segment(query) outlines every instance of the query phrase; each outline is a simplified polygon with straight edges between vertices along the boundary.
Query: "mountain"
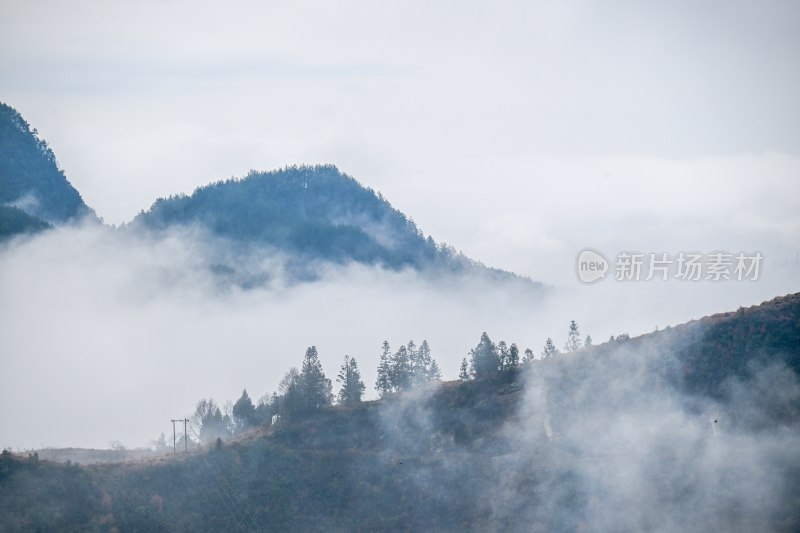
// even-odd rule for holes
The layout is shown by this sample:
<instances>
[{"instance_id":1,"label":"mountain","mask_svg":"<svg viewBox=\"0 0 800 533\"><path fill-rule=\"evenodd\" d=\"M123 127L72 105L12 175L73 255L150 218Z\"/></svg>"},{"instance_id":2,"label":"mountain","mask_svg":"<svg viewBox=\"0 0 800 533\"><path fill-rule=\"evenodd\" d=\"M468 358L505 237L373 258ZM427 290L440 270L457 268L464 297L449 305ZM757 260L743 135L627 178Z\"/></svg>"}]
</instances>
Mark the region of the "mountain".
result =
<instances>
[{"instance_id":1,"label":"mountain","mask_svg":"<svg viewBox=\"0 0 800 533\"><path fill-rule=\"evenodd\" d=\"M0 205L0 241L9 237L16 235L37 233L44 230L52 228L52 225L39 218L31 215L16 207L5 205Z\"/></svg>"},{"instance_id":2,"label":"mountain","mask_svg":"<svg viewBox=\"0 0 800 533\"><path fill-rule=\"evenodd\" d=\"M395 269L409 268L453 272L478 272L498 278L521 280L513 274L486 267L465 257L446 245L437 244L430 236L426 238L412 220L395 208L379 193L362 185L332 165L290 167L269 172L251 172L243 179L229 179L198 188L193 194L158 199L147 212L139 213L130 226L158 231L181 226L200 226L215 236L249 249L263 247L287 255L296 274L313 277L313 266L317 263L343 264L353 262Z\"/></svg>"},{"instance_id":3,"label":"mountain","mask_svg":"<svg viewBox=\"0 0 800 533\"><path fill-rule=\"evenodd\" d=\"M29 125L17 111L6 104L0 103L0 206L12 206L46 223L61 224L88 216L94 218L94 212L84 202L77 190L71 185L58 165L54 154L45 141L39 138L36 129L32 130ZM19 215L7 210L1 214L4 221L13 218L19 220ZM2 227L18 227L6 222Z\"/></svg>"},{"instance_id":4,"label":"mountain","mask_svg":"<svg viewBox=\"0 0 800 533\"><path fill-rule=\"evenodd\" d=\"M282 256L285 273L294 280L316 279L319 268L329 264L361 263L397 270L408 268L430 272L467 273L520 284L537 292L543 286L508 272L487 267L424 235L412 220L395 208L379 193L363 186L331 165L295 166L269 172L252 171L242 179L229 179L198 188L191 194L158 199L147 211L142 211L127 227L157 232L180 227L200 227L217 239L219 260L212 265L213 271L243 286L263 283L269 276L263 272L244 271L242 258L253 252L266 252ZM97 219L94 211L89 208L58 166L53 152L16 110L0 102L0 239L20 233L30 233L86 217Z\"/></svg>"},{"instance_id":5,"label":"mountain","mask_svg":"<svg viewBox=\"0 0 800 533\"><path fill-rule=\"evenodd\" d=\"M800 392L800 294L792 294L746 309L707 318L632 339L623 338L594 347L524 364L487 378L447 383L350 407L334 406L302 418L278 421L237 438L174 457L89 467L48 462L33 454L25 458L6 451L0 456L0 531L608 531L797 531L800 526Z\"/></svg>"}]
</instances>

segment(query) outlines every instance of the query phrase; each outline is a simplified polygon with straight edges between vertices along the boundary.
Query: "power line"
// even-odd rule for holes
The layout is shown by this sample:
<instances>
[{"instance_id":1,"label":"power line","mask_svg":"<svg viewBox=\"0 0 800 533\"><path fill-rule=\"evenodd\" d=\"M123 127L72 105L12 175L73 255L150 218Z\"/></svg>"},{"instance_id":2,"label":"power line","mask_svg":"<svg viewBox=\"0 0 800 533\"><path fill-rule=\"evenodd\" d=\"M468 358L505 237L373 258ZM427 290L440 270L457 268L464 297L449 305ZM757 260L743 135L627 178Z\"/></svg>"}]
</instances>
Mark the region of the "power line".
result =
<instances>
[{"instance_id":1,"label":"power line","mask_svg":"<svg viewBox=\"0 0 800 533\"><path fill-rule=\"evenodd\" d=\"M173 426L173 451L175 455L177 452L176 429L175 422L183 422L184 426L184 432L183 436L185 447L185 451L188 452L188 439L187 426L189 421L188 417L183 419L171 419Z\"/></svg>"}]
</instances>

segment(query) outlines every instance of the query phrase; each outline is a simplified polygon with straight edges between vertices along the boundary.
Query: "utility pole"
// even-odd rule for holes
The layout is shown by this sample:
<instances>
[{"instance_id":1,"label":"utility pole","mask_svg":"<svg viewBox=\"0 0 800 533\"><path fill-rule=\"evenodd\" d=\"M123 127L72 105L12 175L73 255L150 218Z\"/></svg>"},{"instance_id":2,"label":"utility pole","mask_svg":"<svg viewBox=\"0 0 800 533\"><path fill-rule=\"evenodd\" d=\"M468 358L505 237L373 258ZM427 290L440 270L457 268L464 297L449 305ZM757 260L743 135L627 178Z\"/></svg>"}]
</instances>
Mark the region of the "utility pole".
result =
<instances>
[{"instance_id":1,"label":"utility pole","mask_svg":"<svg viewBox=\"0 0 800 533\"><path fill-rule=\"evenodd\" d=\"M187 428L189 420L187 417L183 419L171 419L173 426L173 451L175 455L177 452L176 428L175 424L179 422L183 422L184 426L184 439L185 451L188 452L188 428Z\"/></svg>"},{"instance_id":2,"label":"utility pole","mask_svg":"<svg viewBox=\"0 0 800 533\"><path fill-rule=\"evenodd\" d=\"M175 427L176 422L184 421L181 419L171 419L171 420L173 427L173 451L175 455L177 453L176 438L176 425Z\"/></svg>"},{"instance_id":3,"label":"utility pole","mask_svg":"<svg viewBox=\"0 0 800 533\"><path fill-rule=\"evenodd\" d=\"M188 435L187 430L188 418L184 418L183 420L184 424L184 438L185 450L188 454Z\"/></svg>"}]
</instances>

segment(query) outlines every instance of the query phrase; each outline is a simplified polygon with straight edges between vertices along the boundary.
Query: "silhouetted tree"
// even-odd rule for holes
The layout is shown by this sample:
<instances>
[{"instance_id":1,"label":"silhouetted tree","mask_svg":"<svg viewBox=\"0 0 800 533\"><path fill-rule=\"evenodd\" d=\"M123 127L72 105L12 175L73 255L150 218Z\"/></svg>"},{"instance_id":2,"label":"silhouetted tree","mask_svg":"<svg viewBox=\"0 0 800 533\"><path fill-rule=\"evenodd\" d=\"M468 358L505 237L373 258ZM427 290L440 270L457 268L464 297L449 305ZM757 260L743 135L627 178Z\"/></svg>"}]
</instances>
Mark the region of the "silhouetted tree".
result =
<instances>
[{"instance_id":1,"label":"silhouetted tree","mask_svg":"<svg viewBox=\"0 0 800 533\"><path fill-rule=\"evenodd\" d=\"M592 346L593 345L593 341L591 335L587 335L584 345L588 348Z\"/></svg>"},{"instance_id":2,"label":"silhouetted tree","mask_svg":"<svg viewBox=\"0 0 800 533\"><path fill-rule=\"evenodd\" d=\"M198 403L194 414L191 419L192 429L197 439L202 443L208 443L219 437L226 437L230 435L229 427L230 425L230 420L227 416L223 416L222 412L213 399L201 399Z\"/></svg>"},{"instance_id":3,"label":"silhouetted tree","mask_svg":"<svg viewBox=\"0 0 800 533\"><path fill-rule=\"evenodd\" d=\"M580 333L576 321L573 320L570 322L567 340L564 347L565 352L570 352L578 350L582 347L582 343L580 337Z\"/></svg>"},{"instance_id":4,"label":"silhouetted tree","mask_svg":"<svg viewBox=\"0 0 800 533\"><path fill-rule=\"evenodd\" d=\"M507 343L504 341L499 341L496 346L497 352L499 359L499 369L505 369L506 365L509 355L509 351Z\"/></svg>"},{"instance_id":5,"label":"silhouetted tree","mask_svg":"<svg viewBox=\"0 0 800 533\"><path fill-rule=\"evenodd\" d=\"M240 432L253 427L256 423L256 409L245 388L244 388L241 396L232 407L232 412L233 432Z\"/></svg>"},{"instance_id":6,"label":"silhouetted tree","mask_svg":"<svg viewBox=\"0 0 800 533\"><path fill-rule=\"evenodd\" d=\"M383 341L382 350L379 361L377 372L377 377L375 387L381 397L392 391L392 381L391 377L392 369L391 350L388 341Z\"/></svg>"},{"instance_id":7,"label":"silhouetted tree","mask_svg":"<svg viewBox=\"0 0 800 533\"><path fill-rule=\"evenodd\" d=\"M549 358L554 356L560 352L555 346L551 338L548 338L541 354L543 359Z\"/></svg>"},{"instance_id":8,"label":"silhouetted tree","mask_svg":"<svg viewBox=\"0 0 800 533\"><path fill-rule=\"evenodd\" d=\"M463 381L469 380L471 376L468 363L467 358L464 358L461 364L459 374L459 379Z\"/></svg>"},{"instance_id":9,"label":"silhouetted tree","mask_svg":"<svg viewBox=\"0 0 800 533\"><path fill-rule=\"evenodd\" d=\"M360 403L365 389L364 383L362 382L356 360L346 354L344 362L337 377L337 382L341 383L341 388L338 394L338 400L340 404L347 405L354 405Z\"/></svg>"},{"instance_id":10,"label":"silhouetted tree","mask_svg":"<svg viewBox=\"0 0 800 533\"><path fill-rule=\"evenodd\" d=\"M280 397L278 399L278 414L290 416L303 411L303 407L301 399L300 380L300 374L296 367L291 367L279 384Z\"/></svg>"},{"instance_id":11,"label":"silhouetted tree","mask_svg":"<svg viewBox=\"0 0 800 533\"><path fill-rule=\"evenodd\" d=\"M441 378L441 374L439 370L437 362L433 359L429 345L426 340L423 340L418 349L414 352L415 356L413 359L412 372L412 385L416 386L425 382L433 380L437 380Z\"/></svg>"},{"instance_id":12,"label":"silhouetted tree","mask_svg":"<svg viewBox=\"0 0 800 533\"><path fill-rule=\"evenodd\" d=\"M326 378L319 360L316 346L312 346L307 349L302 365L299 377L299 387L301 402L301 410L305 412L309 412L317 409L322 406L330 404L332 400L332 385L330 380Z\"/></svg>"},{"instance_id":13,"label":"silhouetted tree","mask_svg":"<svg viewBox=\"0 0 800 533\"><path fill-rule=\"evenodd\" d=\"M411 388L411 363L407 347L401 345L397 352L393 356L390 376L393 390L398 391L407 390Z\"/></svg>"},{"instance_id":14,"label":"silhouetted tree","mask_svg":"<svg viewBox=\"0 0 800 533\"><path fill-rule=\"evenodd\" d=\"M428 375L428 381L437 381L441 380L441 372L437 363L436 360L432 360L429 368Z\"/></svg>"},{"instance_id":15,"label":"silhouetted tree","mask_svg":"<svg viewBox=\"0 0 800 533\"><path fill-rule=\"evenodd\" d=\"M482 377L492 375L498 372L500 368L500 359L498 355L496 346L492 342L488 335L484 331L477 346L471 352L473 373L477 377Z\"/></svg>"},{"instance_id":16,"label":"silhouetted tree","mask_svg":"<svg viewBox=\"0 0 800 533\"><path fill-rule=\"evenodd\" d=\"M513 368L518 366L520 362L519 349L515 343L512 343L509 350L509 357L506 366L508 368Z\"/></svg>"}]
</instances>

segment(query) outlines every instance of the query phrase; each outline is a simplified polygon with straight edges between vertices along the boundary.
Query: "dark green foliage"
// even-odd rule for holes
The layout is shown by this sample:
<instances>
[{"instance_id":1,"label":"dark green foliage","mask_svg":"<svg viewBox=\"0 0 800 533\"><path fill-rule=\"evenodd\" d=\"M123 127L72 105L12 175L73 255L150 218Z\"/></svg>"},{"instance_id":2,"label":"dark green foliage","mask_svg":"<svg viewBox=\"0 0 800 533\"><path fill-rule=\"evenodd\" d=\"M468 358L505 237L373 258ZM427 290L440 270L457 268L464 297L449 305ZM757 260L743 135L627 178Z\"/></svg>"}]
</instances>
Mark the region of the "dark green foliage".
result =
<instances>
[{"instance_id":1,"label":"dark green foliage","mask_svg":"<svg viewBox=\"0 0 800 533\"><path fill-rule=\"evenodd\" d=\"M15 207L0 205L0 241L15 235L37 233L44 230L52 228L50 224Z\"/></svg>"},{"instance_id":2,"label":"dark green foliage","mask_svg":"<svg viewBox=\"0 0 800 533\"><path fill-rule=\"evenodd\" d=\"M291 368L280 384L280 390L282 394L279 405L280 414L290 416L303 416L314 412L327 405L331 404L333 400L332 387L331 381L326 378L321 365L316 347L311 345L306 351L300 371L295 368Z\"/></svg>"},{"instance_id":3,"label":"dark green foliage","mask_svg":"<svg viewBox=\"0 0 800 533\"><path fill-rule=\"evenodd\" d=\"M520 363L519 354L519 350L516 344L512 343L510 348L505 341L501 341L497 344L497 348L500 359L500 370L506 370L517 367Z\"/></svg>"},{"instance_id":4,"label":"dark green foliage","mask_svg":"<svg viewBox=\"0 0 800 533\"><path fill-rule=\"evenodd\" d=\"M414 223L394 208L382 197L331 165L290 167L272 172L251 172L243 179L221 181L198 189L190 196L177 196L157 200L148 212L139 215L134 222L156 229L183 224L201 224L217 235L246 243L267 244L309 259L319 259L335 262L353 261L372 264L382 264L388 267L419 266L433 262L442 254L433 241L424 237Z\"/></svg>"},{"instance_id":5,"label":"dark green foliage","mask_svg":"<svg viewBox=\"0 0 800 533\"><path fill-rule=\"evenodd\" d=\"M339 404L352 406L360 403L365 389L356 360L349 356L345 356L345 360L337 377L337 381L342 385L338 395Z\"/></svg>"},{"instance_id":6,"label":"dark green foliage","mask_svg":"<svg viewBox=\"0 0 800 533\"><path fill-rule=\"evenodd\" d=\"M238 432L245 431L253 427L257 424L256 408L245 389L243 389L242 394L238 400L234 404L231 412L234 432Z\"/></svg>"},{"instance_id":7,"label":"dark green foliage","mask_svg":"<svg viewBox=\"0 0 800 533\"><path fill-rule=\"evenodd\" d=\"M501 360L497 348L488 336L484 331L478 344L470 353L472 367L475 377L483 377L490 376L501 370Z\"/></svg>"},{"instance_id":8,"label":"dark green foliage","mask_svg":"<svg viewBox=\"0 0 800 533\"><path fill-rule=\"evenodd\" d=\"M417 349L416 343L412 339L406 346L402 346L392 355L388 341L384 341L378 367L378 376L376 382L376 389L382 397L389 392L407 391L424 383L441 379L441 373L437 363L432 357L430 347L425 339Z\"/></svg>"},{"instance_id":9,"label":"dark green foliage","mask_svg":"<svg viewBox=\"0 0 800 533\"><path fill-rule=\"evenodd\" d=\"M287 254L286 270L290 279L308 280L318 278L318 262L348 263L354 262L393 269L412 268L433 273L475 273L493 280L519 283L522 289L538 295L543 288L541 284L474 262L447 245L437 243L430 237L425 237L412 220L396 209L379 193L362 185L332 165L303 165L267 172L252 171L244 178L221 181L196 189L191 196L180 195L157 200L148 211L138 214L131 225L158 231L177 226L196 225L245 249L273 248ZM218 265L216 272L231 275L235 265Z\"/></svg>"},{"instance_id":10,"label":"dark green foliage","mask_svg":"<svg viewBox=\"0 0 800 533\"><path fill-rule=\"evenodd\" d=\"M469 368L469 364L466 358L463 358L460 368L458 378L459 376L459 380L466 381L470 379L471 375Z\"/></svg>"},{"instance_id":11,"label":"dark green foliage","mask_svg":"<svg viewBox=\"0 0 800 533\"><path fill-rule=\"evenodd\" d=\"M38 218L55 223L61 223L86 216L94 216L93 211L86 206L80 195L72 186L58 167L55 156L45 141L40 139L16 110L0 102L0 205L14 203L28 213Z\"/></svg>"},{"instance_id":12,"label":"dark green foliage","mask_svg":"<svg viewBox=\"0 0 800 533\"><path fill-rule=\"evenodd\" d=\"M377 371L377 375L375 388L381 397L392 391L392 383L390 375L391 374L392 358L391 349L388 341L384 341L381 354L379 360Z\"/></svg>"},{"instance_id":13,"label":"dark green foliage","mask_svg":"<svg viewBox=\"0 0 800 533\"><path fill-rule=\"evenodd\" d=\"M332 401L332 386L330 380L326 378L319 360L317 349L314 345L307 349L301 368L299 385L302 398L301 402L303 410L308 411L313 411L325 405L329 405Z\"/></svg>"}]
</instances>

